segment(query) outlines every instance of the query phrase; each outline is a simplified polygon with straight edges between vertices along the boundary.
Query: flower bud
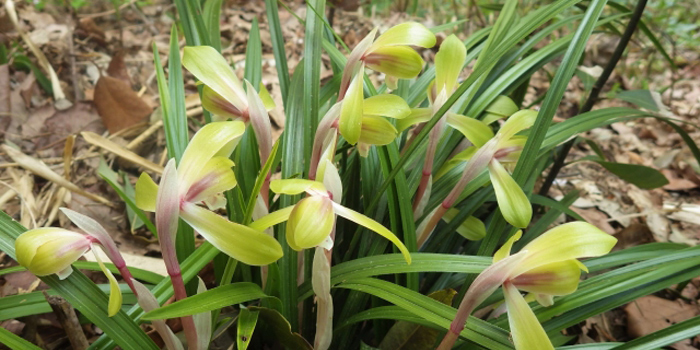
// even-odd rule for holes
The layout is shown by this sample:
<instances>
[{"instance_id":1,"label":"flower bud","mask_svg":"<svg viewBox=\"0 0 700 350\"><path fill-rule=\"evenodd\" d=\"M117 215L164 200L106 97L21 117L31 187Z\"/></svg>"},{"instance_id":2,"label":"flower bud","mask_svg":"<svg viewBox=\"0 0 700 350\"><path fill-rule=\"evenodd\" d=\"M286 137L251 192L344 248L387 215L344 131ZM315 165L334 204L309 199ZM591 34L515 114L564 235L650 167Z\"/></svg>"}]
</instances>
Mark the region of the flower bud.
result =
<instances>
[{"instance_id":1,"label":"flower bud","mask_svg":"<svg viewBox=\"0 0 700 350\"><path fill-rule=\"evenodd\" d=\"M58 228L39 228L37 229L29 230L18 237L15 243L16 257L19 264L27 268L29 271L38 276L44 276L56 273L62 279L66 278L72 271L70 265L91 249L92 239L88 236L78 233Z\"/></svg>"}]
</instances>

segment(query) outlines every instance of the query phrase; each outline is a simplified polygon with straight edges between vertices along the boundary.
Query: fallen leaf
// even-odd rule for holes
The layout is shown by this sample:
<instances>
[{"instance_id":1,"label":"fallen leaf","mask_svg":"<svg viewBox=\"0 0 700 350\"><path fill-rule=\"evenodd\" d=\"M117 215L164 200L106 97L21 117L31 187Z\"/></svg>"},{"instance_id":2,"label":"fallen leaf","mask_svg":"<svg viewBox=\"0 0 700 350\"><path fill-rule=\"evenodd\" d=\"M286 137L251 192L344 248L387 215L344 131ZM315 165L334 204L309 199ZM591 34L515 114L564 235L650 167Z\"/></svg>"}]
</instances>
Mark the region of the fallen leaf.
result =
<instances>
[{"instance_id":1,"label":"fallen leaf","mask_svg":"<svg viewBox=\"0 0 700 350\"><path fill-rule=\"evenodd\" d=\"M150 115L152 111L151 107L132 90L130 85L122 80L108 76L101 76L95 87L94 100L97 110L109 132L113 134L120 130L134 125L143 121Z\"/></svg>"},{"instance_id":2,"label":"fallen leaf","mask_svg":"<svg viewBox=\"0 0 700 350\"><path fill-rule=\"evenodd\" d=\"M131 85L131 79L124 61L125 50L118 51L113 57L107 69L107 73L110 77L117 78Z\"/></svg>"},{"instance_id":3,"label":"fallen leaf","mask_svg":"<svg viewBox=\"0 0 700 350\"><path fill-rule=\"evenodd\" d=\"M609 221L609 217L604 213L596 209L597 208L584 209L573 207L571 209L585 219L589 223L597 227L607 233L611 234L615 234L615 229L610 225Z\"/></svg>"},{"instance_id":4,"label":"fallen leaf","mask_svg":"<svg viewBox=\"0 0 700 350\"><path fill-rule=\"evenodd\" d=\"M676 191L684 191L696 188L699 186L696 183L690 180L683 178L679 177L677 173L668 169L663 169L662 172L666 177L669 181L669 184L663 186L663 190Z\"/></svg>"},{"instance_id":5,"label":"fallen leaf","mask_svg":"<svg viewBox=\"0 0 700 350\"><path fill-rule=\"evenodd\" d=\"M651 231L647 225L638 223L634 223L615 234L615 236L618 240L616 247L622 249L639 245L646 243L650 243L654 241L653 235Z\"/></svg>"},{"instance_id":6,"label":"fallen leaf","mask_svg":"<svg viewBox=\"0 0 700 350\"><path fill-rule=\"evenodd\" d=\"M75 34L81 39L92 39L96 40L99 44L103 45L107 45L106 36L103 30L98 27L95 23L93 19L88 17L80 20L76 29Z\"/></svg>"},{"instance_id":7,"label":"fallen leaf","mask_svg":"<svg viewBox=\"0 0 700 350\"><path fill-rule=\"evenodd\" d=\"M627 305L624 309L628 316L628 332L631 337L637 338L660 330L677 323L698 315L698 311L697 307L680 301L673 301L664 299L654 296L644 296Z\"/></svg>"}]
</instances>

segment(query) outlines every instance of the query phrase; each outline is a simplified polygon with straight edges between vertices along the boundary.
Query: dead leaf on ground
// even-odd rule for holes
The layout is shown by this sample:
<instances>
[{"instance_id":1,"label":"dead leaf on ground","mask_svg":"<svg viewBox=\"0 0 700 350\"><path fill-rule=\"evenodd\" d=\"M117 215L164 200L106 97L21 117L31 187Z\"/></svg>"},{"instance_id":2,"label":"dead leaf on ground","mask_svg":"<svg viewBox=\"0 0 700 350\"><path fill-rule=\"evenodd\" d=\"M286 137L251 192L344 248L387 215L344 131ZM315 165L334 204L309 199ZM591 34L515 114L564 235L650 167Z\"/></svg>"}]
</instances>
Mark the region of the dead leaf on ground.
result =
<instances>
[{"instance_id":1,"label":"dead leaf on ground","mask_svg":"<svg viewBox=\"0 0 700 350\"><path fill-rule=\"evenodd\" d=\"M616 247L622 249L631 247L643 244L648 243L654 242L654 238L653 234L647 225L638 223L634 223L614 235L618 240Z\"/></svg>"},{"instance_id":2,"label":"dead leaf on ground","mask_svg":"<svg viewBox=\"0 0 700 350\"><path fill-rule=\"evenodd\" d=\"M134 125L143 121L150 115L152 111L151 107L132 90L129 84L120 79L107 76L102 76L98 81L95 88L94 97L94 102L97 108L98 112L109 132L113 134L120 130Z\"/></svg>"},{"instance_id":3,"label":"dead leaf on ground","mask_svg":"<svg viewBox=\"0 0 700 350\"><path fill-rule=\"evenodd\" d=\"M131 85L131 79L124 61L125 51L121 50L116 53L112 58L107 69L107 73L110 77L117 78Z\"/></svg>"},{"instance_id":4,"label":"dead leaf on ground","mask_svg":"<svg viewBox=\"0 0 700 350\"><path fill-rule=\"evenodd\" d=\"M695 316L699 314L697 306L687 304L681 301L672 301L653 296L644 296L627 305L624 309L628 316L628 332L630 336L635 338L644 336ZM685 343L689 344L689 339L679 343Z\"/></svg>"},{"instance_id":5,"label":"dead leaf on ground","mask_svg":"<svg viewBox=\"0 0 700 350\"><path fill-rule=\"evenodd\" d=\"M615 229L610 225L609 218L606 214L596 209L597 208L584 209L573 207L570 208L578 214L583 218L589 223L599 228L605 232L611 234L615 234Z\"/></svg>"},{"instance_id":6,"label":"dead leaf on ground","mask_svg":"<svg viewBox=\"0 0 700 350\"><path fill-rule=\"evenodd\" d=\"M684 191L696 188L699 186L696 183L690 180L680 177L679 177L677 173L668 169L664 169L661 171L668 180L669 180L669 184L663 186L663 190L674 191Z\"/></svg>"}]
</instances>

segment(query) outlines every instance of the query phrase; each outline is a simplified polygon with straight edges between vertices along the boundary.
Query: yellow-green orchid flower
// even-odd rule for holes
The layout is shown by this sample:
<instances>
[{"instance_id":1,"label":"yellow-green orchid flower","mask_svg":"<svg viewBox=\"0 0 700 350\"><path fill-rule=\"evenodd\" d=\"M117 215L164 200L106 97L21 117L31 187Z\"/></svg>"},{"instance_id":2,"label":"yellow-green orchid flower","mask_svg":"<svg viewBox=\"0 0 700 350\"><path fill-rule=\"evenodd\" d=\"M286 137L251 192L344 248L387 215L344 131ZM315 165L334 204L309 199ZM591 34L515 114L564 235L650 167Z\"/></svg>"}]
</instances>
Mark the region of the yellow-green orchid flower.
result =
<instances>
[{"instance_id":1,"label":"yellow-green orchid flower","mask_svg":"<svg viewBox=\"0 0 700 350\"><path fill-rule=\"evenodd\" d=\"M407 22L391 28L374 40L378 29L375 29L357 45L348 58L340 86L338 101L342 101L342 107L340 113L339 130L347 142L354 145L360 140L364 103L364 67L386 74L388 86L398 78L409 79L416 77L420 72L424 63L421 57L411 46L429 48L435 45L436 39L433 33L421 24L413 22Z\"/></svg>"},{"instance_id":2,"label":"yellow-green orchid flower","mask_svg":"<svg viewBox=\"0 0 700 350\"><path fill-rule=\"evenodd\" d=\"M299 201L296 205L269 214L267 218L262 218L250 225L259 229L258 225L269 226L287 220L286 238L290 247L296 250L306 249L321 246L327 249L331 248L333 243L329 236L333 230L336 214L365 227L388 239L397 246L409 264L411 257L405 245L389 230L380 224L366 216L343 206L340 202L342 195L342 184L336 168L326 159L322 159L323 166L319 168L319 173L323 172L324 176L319 178L320 181L299 179L272 180L271 185L271 190L276 193L290 195L306 193L308 196Z\"/></svg>"},{"instance_id":3,"label":"yellow-green orchid flower","mask_svg":"<svg viewBox=\"0 0 700 350\"><path fill-rule=\"evenodd\" d=\"M214 208L222 207L224 203L221 193L236 186L236 179L232 169L233 163L229 158L246 127L241 121L225 121L206 124L194 136L187 147L177 168L172 159L168 164L161 180L160 187L144 172L136 183L136 205L143 210L156 212L156 221L159 222L159 213L164 224L160 239L163 240L163 235L175 235L171 227L176 225L178 215L219 250L236 259L250 265L266 265L279 259L282 255L282 248L275 239L263 233L246 226L232 222L198 205L203 202ZM163 206L164 210L156 210L157 198L164 195ZM175 220L173 224L164 225L171 220Z\"/></svg>"},{"instance_id":4,"label":"yellow-green orchid flower","mask_svg":"<svg viewBox=\"0 0 700 350\"><path fill-rule=\"evenodd\" d=\"M480 274L471 285L460 305L456 316L447 334L440 345L439 350L446 350L451 348L464 326L469 314L499 287L503 286L509 321L514 344L517 350L544 349L554 349L548 337L519 290L535 294L538 301L545 306L552 306L553 296L560 296L572 293L578 288L581 270L588 272L587 268L576 259L601 256L609 253L618 240L590 224L583 222L572 222L553 228L523 247L517 254L510 255L511 246L521 237L520 231L508 240L494 256L494 263Z\"/></svg>"},{"instance_id":5,"label":"yellow-green orchid flower","mask_svg":"<svg viewBox=\"0 0 700 350\"><path fill-rule=\"evenodd\" d=\"M270 120L267 112L275 107L274 103L264 85L260 83L260 93L256 92L253 86L247 80L245 89L233 70L222 55L211 46L186 46L183 54L182 65L204 84L202 95L202 106L215 116L214 120L238 120L246 123L250 122L256 137L260 153L262 167L270 154L273 144ZM269 182L269 180L265 182L262 192L266 202Z\"/></svg>"},{"instance_id":6,"label":"yellow-green orchid flower","mask_svg":"<svg viewBox=\"0 0 700 350\"><path fill-rule=\"evenodd\" d=\"M133 279L125 263L114 242L104 228L93 219L66 208L61 208L62 212L77 226L85 232L85 234L75 232L59 228L48 227L29 230L19 236L15 242L16 257L19 264L25 267L35 275L40 276L55 274L61 279L67 278L72 272L71 265L91 249L100 268L109 281L110 287L108 310L108 316L112 317L120 310L122 303L122 294L115 277L106 267L96 252L97 246L101 247L113 263L132 290L138 295L133 284Z\"/></svg>"},{"instance_id":7,"label":"yellow-green orchid flower","mask_svg":"<svg viewBox=\"0 0 700 350\"><path fill-rule=\"evenodd\" d=\"M417 230L419 242L425 242L439 221L456 202L467 184L484 170L488 170L501 212L506 221L515 227L525 228L529 223L532 216L532 206L521 188L509 174L504 165L511 167L515 165L525 143L526 138L515 134L532 126L537 116L537 112L532 110L522 110L515 113L506 121L495 135L486 124L478 120L464 116L449 114L447 120L473 144L475 148L468 148L456 156L457 160L468 160L461 177L455 186L441 204L437 207L422 221ZM445 165L453 167L459 162L449 162ZM441 176L447 171L442 170L437 173Z\"/></svg>"}]
</instances>

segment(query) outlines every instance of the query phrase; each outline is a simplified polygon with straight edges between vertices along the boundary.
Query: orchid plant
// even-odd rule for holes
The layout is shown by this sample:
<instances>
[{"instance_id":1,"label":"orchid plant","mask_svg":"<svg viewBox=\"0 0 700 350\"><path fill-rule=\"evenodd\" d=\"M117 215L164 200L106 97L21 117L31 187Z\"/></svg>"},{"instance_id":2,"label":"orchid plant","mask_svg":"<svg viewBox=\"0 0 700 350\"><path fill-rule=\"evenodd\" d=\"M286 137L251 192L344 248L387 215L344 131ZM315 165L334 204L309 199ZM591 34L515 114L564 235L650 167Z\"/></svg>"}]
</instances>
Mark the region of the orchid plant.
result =
<instances>
[{"instance_id":1,"label":"orchid plant","mask_svg":"<svg viewBox=\"0 0 700 350\"><path fill-rule=\"evenodd\" d=\"M558 298L594 289L598 310L611 309L634 299L625 293L631 288L648 294L700 275L697 249L665 245L617 253L596 261L615 247L617 239L588 223L555 221L576 196L569 193L555 205L531 193L555 146L590 128L643 115L631 109L602 109L549 126L570 76L579 63L581 53L605 2L591 1L576 35L556 36L556 29L583 16L565 17L571 1L554 2L530 13L518 14L517 0L505 0L494 25L465 40L461 33L435 36L441 29L410 22L373 30L345 55L337 49L322 24L324 1L308 0L305 46L326 51L305 50L304 62L290 75L275 1L265 1L280 90L261 71L262 46L257 20L251 27L244 78L237 75L219 41L218 1L205 0L202 5L176 0L187 44L181 52L177 28L172 31L167 82L156 49L154 53L169 156L161 174L139 174L133 195L118 190L131 210L146 222L152 218L168 277L146 284L136 280L107 231L93 219L65 208L61 210L83 233L52 227L35 228L11 238L4 232L13 226L0 216L0 248L6 241L15 244L8 254L37 276L57 275L72 295L91 295L76 287L73 263L91 250L103 249L137 299L139 308L125 311L118 281L98 257L94 269L103 271L110 285L108 304L83 314L100 316L93 322L106 332L95 348L157 349L138 322L150 321L167 349L208 349L212 340L235 324L237 348L352 349L372 344L384 349L453 349L462 339L486 349L551 349L564 343L546 334L564 329L544 325L555 311L574 323L589 317L580 311L591 302L572 298L561 304ZM560 55L570 46L543 102L526 106L523 95L531 74ZM184 113L182 67L195 79L205 117L191 120ZM620 288L578 287L587 266ZM283 134L276 140L268 113L274 109L285 117ZM334 75L317 95L321 65L328 56ZM209 243L196 246L181 248L178 239L193 232ZM435 291L459 296L451 306L426 295ZM184 337L165 323L166 318L179 318ZM446 333L433 332L405 321L443 328ZM211 265L215 279L200 272ZM401 319L394 326L377 318ZM207 290L199 275L216 288ZM529 304L535 301L544 307L532 309ZM405 336L408 328L421 336ZM284 102L276 107L271 96ZM193 231L177 229L188 225Z\"/></svg>"}]
</instances>

